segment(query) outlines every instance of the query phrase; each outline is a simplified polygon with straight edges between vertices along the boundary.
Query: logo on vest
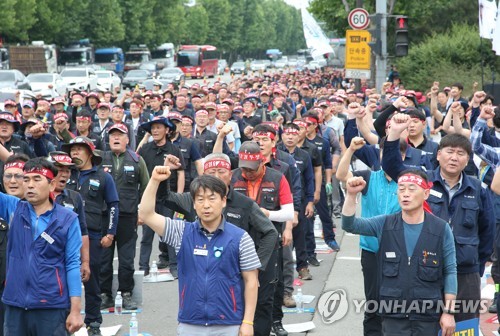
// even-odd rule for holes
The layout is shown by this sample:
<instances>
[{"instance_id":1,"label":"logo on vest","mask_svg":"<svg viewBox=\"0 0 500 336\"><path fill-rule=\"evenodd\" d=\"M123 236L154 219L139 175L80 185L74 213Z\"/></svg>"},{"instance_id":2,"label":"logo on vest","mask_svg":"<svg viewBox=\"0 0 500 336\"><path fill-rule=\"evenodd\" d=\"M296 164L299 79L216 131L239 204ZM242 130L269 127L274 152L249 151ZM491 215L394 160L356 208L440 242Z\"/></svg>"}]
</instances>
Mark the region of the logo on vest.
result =
<instances>
[{"instance_id":1,"label":"logo on vest","mask_svg":"<svg viewBox=\"0 0 500 336\"><path fill-rule=\"evenodd\" d=\"M229 217L237 219L241 219L241 215L228 212L227 215L227 217Z\"/></svg>"},{"instance_id":2,"label":"logo on vest","mask_svg":"<svg viewBox=\"0 0 500 336\"><path fill-rule=\"evenodd\" d=\"M262 188L262 192L266 192L271 193L275 191L275 189L273 188Z\"/></svg>"}]
</instances>

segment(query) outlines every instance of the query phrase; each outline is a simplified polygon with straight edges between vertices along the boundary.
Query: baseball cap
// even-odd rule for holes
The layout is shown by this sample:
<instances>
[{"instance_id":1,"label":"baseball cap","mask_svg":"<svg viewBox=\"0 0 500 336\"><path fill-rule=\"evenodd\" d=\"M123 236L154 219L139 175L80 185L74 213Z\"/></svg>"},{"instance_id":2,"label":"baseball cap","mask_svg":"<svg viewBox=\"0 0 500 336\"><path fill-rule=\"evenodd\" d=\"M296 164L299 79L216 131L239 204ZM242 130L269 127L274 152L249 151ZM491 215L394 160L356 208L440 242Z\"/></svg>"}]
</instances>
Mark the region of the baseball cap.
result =
<instances>
[{"instance_id":1,"label":"baseball cap","mask_svg":"<svg viewBox=\"0 0 500 336\"><path fill-rule=\"evenodd\" d=\"M75 165L72 160L72 159L68 154L68 153L61 151L55 151L49 153L48 161L49 161L56 165L67 166L73 166Z\"/></svg>"},{"instance_id":2,"label":"baseball cap","mask_svg":"<svg viewBox=\"0 0 500 336\"><path fill-rule=\"evenodd\" d=\"M27 107L25 106L32 108L34 108L34 102L30 100L25 100L22 105L22 107Z\"/></svg>"},{"instance_id":3,"label":"baseball cap","mask_svg":"<svg viewBox=\"0 0 500 336\"><path fill-rule=\"evenodd\" d=\"M108 133L110 133L114 130L117 130L123 133L128 134L128 128L122 123L116 123L109 128Z\"/></svg>"},{"instance_id":4,"label":"baseball cap","mask_svg":"<svg viewBox=\"0 0 500 336\"><path fill-rule=\"evenodd\" d=\"M239 168L246 168L254 170L258 169L262 161L262 158L259 145L257 143L250 141L245 141L241 146L239 150L239 165L238 163Z\"/></svg>"}]
</instances>

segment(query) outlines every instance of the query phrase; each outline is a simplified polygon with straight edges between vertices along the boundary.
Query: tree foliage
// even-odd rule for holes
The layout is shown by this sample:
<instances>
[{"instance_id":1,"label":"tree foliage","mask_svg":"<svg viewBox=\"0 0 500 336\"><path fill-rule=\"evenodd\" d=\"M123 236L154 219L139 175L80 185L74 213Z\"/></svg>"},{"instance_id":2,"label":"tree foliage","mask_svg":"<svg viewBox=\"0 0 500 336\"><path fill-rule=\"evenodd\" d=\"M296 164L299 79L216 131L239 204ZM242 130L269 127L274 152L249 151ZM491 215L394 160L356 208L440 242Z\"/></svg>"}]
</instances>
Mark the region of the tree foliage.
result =
<instances>
[{"instance_id":1,"label":"tree foliage","mask_svg":"<svg viewBox=\"0 0 500 336\"><path fill-rule=\"evenodd\" d=\"M458 23L470 25L477 24L478 16L478 2L469 0L456 0L452 1L446 0L420 1L392 0L388 0L388 14L408 16L409 20L410 34L411 43L418 43L424 40L428 36L435 33L443 33L447 31L452 27L453 23ZM349 11L355 8L356 0L344 0L340 1L322 0L312 0L308 10L318 19L325 22L326 28L331 31L338 37L344 37L346 29L351 29L348 24L347 16ZM362 5L369 13L374 14L376 0L365 0ZM390 37L394 34L395 21L394 17L388 19L388 36Z\"/></svg>"},{"instance_id":2,"label":"tree foliage","mask_svg":"<svg viewBox=\"0 0 500 336\"><path fill-rule=\"evenodd\" d=\"M185 6L187 0L1 0L0 5L0 36L6 44L27 43L34 40L43 40L47 43L61 45L84 38L89 38L96 47L119 46L126 49L133 44L147 44L150 48L169 41L175 44L207 44L214 45L229 58L234 58L238 55L253 57L262 57L265 50L271 48L281 49L285 53L293 53L298 49L305 48L300 11L286 4L284 0L200 0L192 7Z\"/></svg>"},{"instance_id":3,"label":"tree foliage","mask_svg":"<svg viewBox=\"0 0 500 336\"><path fill-rule=\"evenodd\" d=\"M481 80L481 53L485 60L485 74L488 79L492 69L500 72L500 60L492 54L490 41L483 41L482 47L477 27L458 25L452 27L448 33L436 34L429 37L420 44L411 48L408 56L401 59L398 63L398 70L406 87L424 90L429 89L435 79L446 85L456 82L463 82L464 87L471 87L472 82Z\"/></svg>"}]
</instances>

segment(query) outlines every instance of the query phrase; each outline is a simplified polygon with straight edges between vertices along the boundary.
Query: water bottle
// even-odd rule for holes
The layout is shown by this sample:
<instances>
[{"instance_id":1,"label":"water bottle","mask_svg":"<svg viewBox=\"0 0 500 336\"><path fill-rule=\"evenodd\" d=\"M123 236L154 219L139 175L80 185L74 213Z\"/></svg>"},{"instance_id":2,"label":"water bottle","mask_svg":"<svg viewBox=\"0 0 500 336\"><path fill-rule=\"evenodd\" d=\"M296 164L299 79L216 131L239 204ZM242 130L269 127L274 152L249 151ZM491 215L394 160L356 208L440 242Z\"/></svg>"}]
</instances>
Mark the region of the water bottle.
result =
<instances>
[{"instance_id":1,"label":"water bottle","mask_svg":"<svg viewBox=\"0 0 500 336\"><path fill-rule=\"evenodd\" d=\"M158 271L157 262L155 261L153 261L150 271L152 281L155 282L158 280Z\"/></svg>"},{"instance_id":2,"label":"water bottle","mask_svg":"<svg viewBox=\"0 0 500 336\"><path fill-rule=\"evenodd\" d=\"M122 314L122 310L123 300L121 295L121 291L118 291L115 299L114 314L116 315L120 315Z\"/></svg>"},{"instance_id":3,"label":"water bottle","mask_svg":"<svg viewBox=\"0 0 500 336\"><path fill-rule=\"evenodd\" d=\"M297 310L298 313L303 313L304 310L303 305L303 296L302 289L299 287L297 291L296 298L295 298Z\"/></svg>"},{"instance_id":4,"label":"water bottle","mask_svg":"<svg viewBox=\"0 0 500 336\"><path fill-rule=\"evenodd\" d=\"M136 313L132 313L132 316L129 323L129 336L138 336L138 321L136 315Z\"/></svg>"}]
</instances>

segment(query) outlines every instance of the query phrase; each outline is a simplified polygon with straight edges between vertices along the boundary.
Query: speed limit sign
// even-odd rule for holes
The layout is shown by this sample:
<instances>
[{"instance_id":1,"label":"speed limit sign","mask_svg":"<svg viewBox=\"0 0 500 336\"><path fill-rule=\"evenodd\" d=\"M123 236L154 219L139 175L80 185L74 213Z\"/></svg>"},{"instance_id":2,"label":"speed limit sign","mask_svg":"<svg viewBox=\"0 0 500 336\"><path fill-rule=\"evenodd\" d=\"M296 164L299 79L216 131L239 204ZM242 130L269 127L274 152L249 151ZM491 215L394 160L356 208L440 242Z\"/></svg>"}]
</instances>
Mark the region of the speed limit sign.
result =
<instances>
[{"instance_id":1,"label":"speed limit sign","mask_svg":"<svg viewBox=\"0 0 500 336\"><path fill-rule=\"evenodd\" d=\"M362 30L368 27L370 22L369 15L369 14L365 9L361 8L355 8L349 13L348 18L348 22L351 28L357 30Z\"/></svg>"}]
</instances>

